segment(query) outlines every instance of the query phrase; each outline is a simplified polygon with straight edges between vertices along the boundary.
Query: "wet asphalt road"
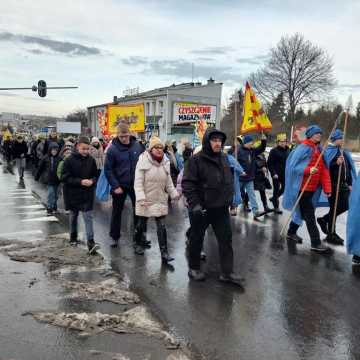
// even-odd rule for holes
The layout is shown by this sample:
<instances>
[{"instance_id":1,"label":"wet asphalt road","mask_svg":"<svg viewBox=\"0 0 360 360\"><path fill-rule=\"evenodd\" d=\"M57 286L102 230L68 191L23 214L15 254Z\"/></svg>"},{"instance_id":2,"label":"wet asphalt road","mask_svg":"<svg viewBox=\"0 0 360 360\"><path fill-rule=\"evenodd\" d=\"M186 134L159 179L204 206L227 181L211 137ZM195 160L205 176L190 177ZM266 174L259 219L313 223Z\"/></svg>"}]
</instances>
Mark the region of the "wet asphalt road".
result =
<instances>
[{"instance_id":1,"label":"wet asphalt road","mask_svg":"<svg viewBox=\"0 0 360 360\"><path fill-rule=\"evenodd\" d=\"M148 238L154 244L144 257L133 255L130 234L132 230L131 206L128 202L123 216L122 236L119 249L110 249L108 234L111 206L107 204L98 204L95 213L95 225L96 241L101 243L103 252L112 268L131 280L134 288L151 306L158 316L170 326L176 334L188 341L196 352L202 354L204 359L268 359L360 359L360 315L358 308L360 293L360 277L352 273L351 258L346 255L343 247L336 247L334 257L323 257L309 252L310 245L303 226L299 234L305 237L305 242L296 249L290 248L279 239L279 232L285 216L269 215L256 225L250 216L240 213L233 221L233 237L236 271L246 278L245 294L233 287L220 284L217 280L219 268L216 242L212 230L208 231L204 247L208 257L204 267L209 276L205 283L193 283L188 281L186 259L184 255L185 232L188 222L184 206L174 205L167 220L170 253L176 258L173 269L162 266L156 240L155 224L151 221L148 228ZM0 224L9 232L22 226L17 218L8 217L5 223L2 215ZM50 233L62 223L44 223L26 226L32 229L40 229ZM45 193L43 187L33 183L27 174L25 188L34 190L43 198ZM2 204L8 203L8 189L0 178ZM343 216L339 220L338 231L340 235L345 235L344 220ZM14 185L15 177L11 177ZM72 348L79 345L73 343Z\"/></svg>"}]
</instances>

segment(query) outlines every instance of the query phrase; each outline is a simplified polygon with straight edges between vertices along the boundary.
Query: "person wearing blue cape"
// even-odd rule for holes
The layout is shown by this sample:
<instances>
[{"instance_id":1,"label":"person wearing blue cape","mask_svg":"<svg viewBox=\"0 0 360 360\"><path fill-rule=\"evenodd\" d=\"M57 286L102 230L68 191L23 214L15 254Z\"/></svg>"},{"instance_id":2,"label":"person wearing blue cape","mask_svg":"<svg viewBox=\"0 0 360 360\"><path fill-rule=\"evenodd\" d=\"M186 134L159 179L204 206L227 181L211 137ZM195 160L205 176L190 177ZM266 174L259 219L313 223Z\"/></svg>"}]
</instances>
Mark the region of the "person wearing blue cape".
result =
<instances>
[{"instance_id":1,"label":"person wearing blue cape","mask_svg":"<svg viewBox=\"0 0 360 360\"><path fill-rule=\"evenodd\" d=\"M348 254L353 255L352 260L352 264L355 266L360 266L360 240L359 223L360 201L360 172L358 176L353 184L349 202L349 208L347 222L346 235L346 248Z\"/></svg>"},{"instance_id":2,"label":"person wearing blue cape","mask_svg":"<svg viewBox=\"0 0 360 360\"><path fill-rule=\"evenodd\" d=\"M302 244L302 239L297 235L297 231L302 224L302 220L305 221L311 240L311 251L321 254L330 254L333 250L321 244L320 234L316 222L315 211L322 189L329 198L332 190L329 171L321 156L321 152L320 143L322 135L322 131L317 125L312 125L307 128L305 133L306 139L290 153L286 163L285 176L285 189L283 201L283 207L288 210L293 210L299 196L302 192L301 198L290 223L287 235L287 240Z\"/></svg>"},{"instance_id":3,"label":"person wearing blue cape","mask_svg":"<svg viewBox=\"0 0 360 360\"><path fill-rule=\"evenodd\" d=\"M337 128L332 134L330 138L331 142L326 149L324 153L324 160L330 171L330 174L332 186L332 194L329 199L330 210L326 215L317 219L318 223L325 234L327 234L326 241L329 243L336 245L343 245L344 241L336 232L336 217L346 212L349 208L349 197L352 187L352 185L356 178L356 173L355 166L349 151L342 149L344 142L344 135L342 131ZM340 171L340 177L337 206L335 212L335 202L339 176ZM333 225L334 213L336 213L335 218L335 223Z\"/></svg>"}]
</instances>

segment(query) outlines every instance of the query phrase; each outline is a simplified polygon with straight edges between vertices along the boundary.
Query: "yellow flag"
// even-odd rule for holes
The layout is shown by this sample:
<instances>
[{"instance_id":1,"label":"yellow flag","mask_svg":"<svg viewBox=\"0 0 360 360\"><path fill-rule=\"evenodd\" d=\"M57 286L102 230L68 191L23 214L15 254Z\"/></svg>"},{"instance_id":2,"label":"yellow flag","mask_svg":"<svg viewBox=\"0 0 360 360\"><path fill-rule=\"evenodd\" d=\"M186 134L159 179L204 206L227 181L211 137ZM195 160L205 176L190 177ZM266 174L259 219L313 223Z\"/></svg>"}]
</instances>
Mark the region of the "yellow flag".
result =
<instances>
[{"instance_id":1,"label":"yellow flag","mask_svg":"<svg viewBox=\"0 0 360 360\"><path fill-rule=\"evenodd\" d=\"M260 132L272 129L272 125L268 117L264 111L260 102L256 97L255 93L251 88L248 82L246 84L243 111L243 119L241 129L240 131L242 134L252 132Z\"/></svg>"}]
</instances>

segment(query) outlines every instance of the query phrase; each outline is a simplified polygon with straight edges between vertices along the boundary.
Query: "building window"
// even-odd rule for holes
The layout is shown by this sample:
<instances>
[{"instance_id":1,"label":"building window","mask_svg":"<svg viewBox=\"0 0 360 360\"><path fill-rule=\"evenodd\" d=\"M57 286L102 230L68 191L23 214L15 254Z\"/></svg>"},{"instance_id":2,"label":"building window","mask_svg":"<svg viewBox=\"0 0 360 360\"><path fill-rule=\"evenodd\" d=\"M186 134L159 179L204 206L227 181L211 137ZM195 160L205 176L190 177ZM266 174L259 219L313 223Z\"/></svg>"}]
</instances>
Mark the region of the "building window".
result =
<instances>
[{"instance_id":1,"label":"building window","mask_svg":"<svg viewBox=\"0 0 360 360\"><path fill-rule=\"evenodd\" d=\"M146 115L150 115L150 104L148 101L145 105L146 107L145 111Z\"/></svg>"},{"instance_id":2,"label":"building window","mask_svg":"<svg viewBox=\"0 0 360 360\"><path fill-rule=\"evenodd\" d=\"M159 103L159 107L160 111L163 110L164 105L164 101L160 100Z\"/></svg>"}]
</instances>

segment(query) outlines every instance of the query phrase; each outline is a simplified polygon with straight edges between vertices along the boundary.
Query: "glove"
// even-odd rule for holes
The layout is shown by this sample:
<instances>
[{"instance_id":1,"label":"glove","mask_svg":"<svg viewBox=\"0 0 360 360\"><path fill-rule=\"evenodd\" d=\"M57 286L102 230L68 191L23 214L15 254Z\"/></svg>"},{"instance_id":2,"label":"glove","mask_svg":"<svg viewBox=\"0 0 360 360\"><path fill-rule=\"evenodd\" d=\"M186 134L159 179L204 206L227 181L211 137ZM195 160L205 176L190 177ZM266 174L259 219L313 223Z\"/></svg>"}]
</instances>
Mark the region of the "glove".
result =
<instances>
[{"instance_id":1,"label":"glove","mask_svg":"<svg viewBox=\"0 0 360 360\"><path fill-rule=\"evenodd\" d=\"M203 209L201 205L199 204L197 204L192 210L193 215L196 216L202 216L203 214Z\"/></svg>"}]
</instances>

